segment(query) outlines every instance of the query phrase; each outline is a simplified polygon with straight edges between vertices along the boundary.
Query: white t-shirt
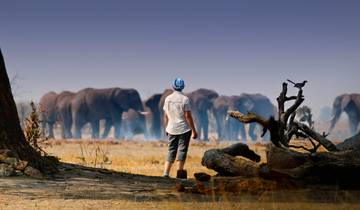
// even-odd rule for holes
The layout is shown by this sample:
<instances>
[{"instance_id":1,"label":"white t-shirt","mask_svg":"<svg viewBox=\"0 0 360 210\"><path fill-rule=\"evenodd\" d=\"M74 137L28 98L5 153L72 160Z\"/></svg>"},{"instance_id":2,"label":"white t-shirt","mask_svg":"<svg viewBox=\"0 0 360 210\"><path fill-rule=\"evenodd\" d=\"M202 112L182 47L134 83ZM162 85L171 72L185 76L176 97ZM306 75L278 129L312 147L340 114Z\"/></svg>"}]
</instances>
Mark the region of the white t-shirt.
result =
<instances>
[{"instance_id":1,"label":"white t-shirt","mask_svg":"<svg viewBox=\"0 0 360 210\"><path fill-rule=\"evenodd\" d=\"M163 110L164 110L168 118L168 123L166 128L166 132L172 135L177 135L185 133L191 130L186 120L184 115L186 111L190 111L190 103L189 98L182 93L178 91L174 91L173 93L166 97L164 104Z\"/></svg>"}]
</instances>

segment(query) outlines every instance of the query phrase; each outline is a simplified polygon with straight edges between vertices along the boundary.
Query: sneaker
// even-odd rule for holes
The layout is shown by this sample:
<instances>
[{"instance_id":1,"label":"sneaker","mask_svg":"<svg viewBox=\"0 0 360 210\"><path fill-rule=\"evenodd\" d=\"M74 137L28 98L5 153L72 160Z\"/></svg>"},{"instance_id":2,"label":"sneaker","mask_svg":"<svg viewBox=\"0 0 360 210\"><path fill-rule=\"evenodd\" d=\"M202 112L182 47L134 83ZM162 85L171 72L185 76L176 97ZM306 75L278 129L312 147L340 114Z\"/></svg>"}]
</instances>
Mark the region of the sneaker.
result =
<instances>
[{"instance_id":1,"label":"sneaker","mask_svg":"<svg viewBox=\"0 0 360 210\"><path fill-rule=\"evenodd\" d=\"M170 178L170 176L166 174L164 174L163 177L168 178Z\"/></svg>"}]
</instances>

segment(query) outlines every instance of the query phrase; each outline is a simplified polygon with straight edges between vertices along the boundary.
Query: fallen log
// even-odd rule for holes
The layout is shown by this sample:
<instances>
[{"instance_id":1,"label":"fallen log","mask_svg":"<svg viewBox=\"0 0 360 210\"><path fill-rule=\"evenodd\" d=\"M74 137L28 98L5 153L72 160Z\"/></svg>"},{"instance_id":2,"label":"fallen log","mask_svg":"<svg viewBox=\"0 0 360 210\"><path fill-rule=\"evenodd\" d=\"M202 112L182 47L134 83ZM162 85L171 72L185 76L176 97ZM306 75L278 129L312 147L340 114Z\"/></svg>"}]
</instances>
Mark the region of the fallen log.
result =
<instances>
[{"instance_id":1,"label":"fallen log","mask_svg":"<svg viewBox=\"0 0 360 210\"><path fill-rule=\"evenodd\" d=\"M253 161L260 162L260 156L253 151L249 149L247 145L240 143L238 143L223 149L212 149L205 152L202 161L202 165L207 167L207 168L215 170L221 176L242 176L249 177L258 176L258 172L259 168L257 164ZM250 159L251 161L242 158L234 157L236 156L241 156Z\"/></svg>"},{"instance_id":2,"label":"fallen log","mask_svg":"<svg viewBox=\"0 0 360 210\"><path fill-rule=\"evenodd\" d=\"M360 176L360 150L351 150L334 152L308 153L302 153L283 148L279 148L272 145L267 146L267 166L270 172L272 171L281 174L286 175L292 178L306 180L310 182L329 184L337 184L349 187L360 187L360 181L358 180Z\"/></svg>"}]
</instances>

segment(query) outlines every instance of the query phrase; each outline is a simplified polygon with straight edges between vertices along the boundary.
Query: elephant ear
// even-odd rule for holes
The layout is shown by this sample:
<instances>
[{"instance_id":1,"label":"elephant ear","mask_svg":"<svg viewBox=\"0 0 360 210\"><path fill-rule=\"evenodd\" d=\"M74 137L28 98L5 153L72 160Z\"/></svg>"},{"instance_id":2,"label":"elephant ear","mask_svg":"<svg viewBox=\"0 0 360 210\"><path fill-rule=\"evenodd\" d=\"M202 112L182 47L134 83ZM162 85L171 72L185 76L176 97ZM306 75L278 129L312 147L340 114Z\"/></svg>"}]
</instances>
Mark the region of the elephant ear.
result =
<instances>
[{"instance_id":1,"label":"elephant ear","mask_svg":"<svg viewBox=\"0 0 360 210\"><path fill-rule=\"evenodd\" d=\"M348 106L351 101L351 96L349 95L344 95L341 101L341 109L343 110Z\"/></svg>"},{"instance_id":2,"label":"elephant ear","mask_svg":"<svg viewBox=\"0 0 360 210\"><path fill-rule=\"evenodd\" d=\"M360 94L352 94L352 98L351 96L353 102L355 103L356 107L357 107L359 112L360 112Z\"/></svg>"}]
</instances>

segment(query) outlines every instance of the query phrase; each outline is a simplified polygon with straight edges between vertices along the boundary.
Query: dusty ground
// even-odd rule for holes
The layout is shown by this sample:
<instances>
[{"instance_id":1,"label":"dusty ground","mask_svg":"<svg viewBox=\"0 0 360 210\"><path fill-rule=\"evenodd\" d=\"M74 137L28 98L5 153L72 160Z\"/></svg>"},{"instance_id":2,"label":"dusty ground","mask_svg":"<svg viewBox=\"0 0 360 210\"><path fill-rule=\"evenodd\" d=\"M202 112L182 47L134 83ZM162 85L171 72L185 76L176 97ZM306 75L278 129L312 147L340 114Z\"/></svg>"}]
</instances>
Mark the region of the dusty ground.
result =
<instances>
[{"instance_id":1,"label":"dusty ground","mask_svg":"<svg viewBox=\"0 0 360 210\"><path fill-rule=\"evenodd\" d=\"M161 176L166 155L167 147L166 142L158 141L93 141L89 140L75 141L66 141L54 140L45 148L49 153L57 156L64 162L69 164L63 164L60 172L50 180L39 180L22 177L0 178L0 209L336 209L360 209L360 193L355 191L347 191L332 189L308 189L298 190L260 191L234 193L224 193L208 195L180 193L175 190L175 185L181 182L187 187L195 186L196 182L192 177L194 172L206 172L214 175L216 174L200 165L202 155L207 149L225 147L229 142L219 144L215 142L206 144L195 142L191 145L186 166L190 179L186 181L163 178ZM265 146L260 144L250 145L265 161ZM170 175L175 177L175 169Z\"/></svg>"}]
</instances>

